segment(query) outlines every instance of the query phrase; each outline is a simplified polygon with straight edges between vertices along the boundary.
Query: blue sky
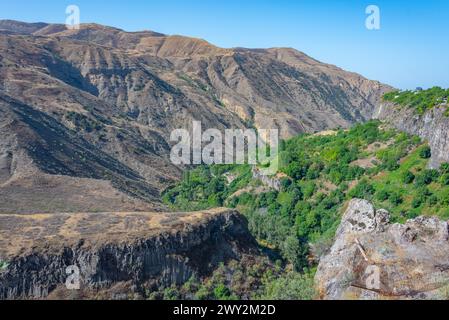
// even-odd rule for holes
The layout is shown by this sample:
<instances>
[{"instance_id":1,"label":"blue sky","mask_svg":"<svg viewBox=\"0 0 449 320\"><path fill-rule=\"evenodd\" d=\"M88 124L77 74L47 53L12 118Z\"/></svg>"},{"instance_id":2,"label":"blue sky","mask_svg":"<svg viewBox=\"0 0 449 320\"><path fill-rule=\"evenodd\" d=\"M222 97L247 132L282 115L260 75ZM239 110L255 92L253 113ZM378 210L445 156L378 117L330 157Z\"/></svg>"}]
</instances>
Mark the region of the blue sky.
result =
<instances>
[{"instance_id":1,"label":"blue sky","mask_svg":"<svg viewBox=\"0 0 449 320\"><path fill-rule=\"evenodd\" d=\"M152 30L168 34L180 34L202 38L222 47L248 47L255 48L278 47L293 47L317 59L392 85L402 89L439 85L449 88L449 0L372 0L368 1L358 0L229 0L224 1L202 0L129 0L125 1L111 0L107 1L81 0L0 0L0 19L13 19L31 22L41 21L45 22L64 23L66 5L77 4L81 11L81 22L94 22L118 27L129 31ZM365 27L365 8L373 3L381 9L381 30L371 31Z\"/></svg>"}]
</instances>

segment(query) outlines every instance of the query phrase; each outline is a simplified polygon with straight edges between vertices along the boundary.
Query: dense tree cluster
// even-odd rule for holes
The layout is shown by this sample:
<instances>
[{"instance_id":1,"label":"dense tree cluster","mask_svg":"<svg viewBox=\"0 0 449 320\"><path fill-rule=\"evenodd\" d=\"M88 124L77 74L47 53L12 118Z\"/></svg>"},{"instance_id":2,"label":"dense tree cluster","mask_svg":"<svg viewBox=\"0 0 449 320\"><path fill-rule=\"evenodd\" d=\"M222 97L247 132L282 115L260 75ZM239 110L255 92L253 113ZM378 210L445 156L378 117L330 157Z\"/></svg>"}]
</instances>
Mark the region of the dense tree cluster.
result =
<instances>
[{"instance_id":1,"label":"dense tree cluster","mask_svg":"<svg viewBox=\"0 0 449 320\"><path fill-rule=\"evenodd\" d=\"M423 214L435 214L449 218L449 164L443 164L440 170L429 170L427 166L431 153L430 148L416 137L390 130L382 129L378 121L356 126L350 130L337 130L334 135L304 135L282 142L280 154L281 190L277 191L262 186L261 182L253 178L250 166L201 166L187 173L182 182L165 193L164 198L167 203L178 209L193 210L209 208L222 205L237 208L248 218L250 230L262 245L279 252L284 262L288 262L292 269L298 273L313 267L315 263L330 246L341 216L342 208L349 199L360 198L370 200L378 207L386 208L392 212L393 219L399 222ZM271 284L272 292L277 290L276 284Z\"/></svg>"},{"instance_id":2,"label":"dense tree cluster","mask_svg":"<svg viewBox=\"0 0 449 320\"><path fill-rule=\"evenodd\" d=\"M433 108L439 105L446 106L448 105L449 89L443 89L440 87L434 87L427 90L417 91L396 91L390 92L384 95L383 99L386 101L392 102L399 105L404 106L415 108L419 114L423 114L424 112Z\"/></svg>"}]
</instances>

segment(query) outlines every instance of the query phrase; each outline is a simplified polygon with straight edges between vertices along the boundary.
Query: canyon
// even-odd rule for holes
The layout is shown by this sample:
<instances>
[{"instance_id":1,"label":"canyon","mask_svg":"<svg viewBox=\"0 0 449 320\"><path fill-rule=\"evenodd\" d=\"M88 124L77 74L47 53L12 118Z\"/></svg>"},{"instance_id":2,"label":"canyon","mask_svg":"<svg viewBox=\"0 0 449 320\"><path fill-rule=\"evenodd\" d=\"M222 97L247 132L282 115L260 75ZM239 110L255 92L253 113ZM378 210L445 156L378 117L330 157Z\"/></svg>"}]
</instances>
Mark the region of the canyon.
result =
<instances>
[{"instance_id":1,"label":"canyon","mask_svg":"<svg viewBox=\"0 0 449 320\"><path fill-rule=\"evenodd\" d=\"M160 202L160 192L181 178L184 168L173 164L169 158L171 146L170 135L175 128L191 131L193 121L202 122L204 131L212 127L219 130L248 128L263 129L279 129L283 139L301 133L348 126L370 119L383 94L393 88L319 61L291 48L251 49L238 48L228 49L219 48L201 39L166 35L151 31L127 32L116 28L92 24L81 25L79 30L69 30L63 25L41 23L33 24L3 19L0 23L0 99L2 140L0 144L0 212L29 214L38 213L123 210L127 211L168 211Z\"/></svg>"},{"instance_id":2,"label":"canyon","mask_svg":"<svg viewBox=\"0 0 449 320\"><path fill-rule=\"evenodd\" d=\"M131 32L95 24L85 24L78 30L67 30L64 25L0 20L0 249L0 299L145 299L151 291L183 285L193 277L205 280L222 264L232 260L257 259L267 256L249 231L246 219L235 209L213 209L196 212L173 213L160 198L165 189L179 182L187 167L170 162L171 132L176 129L191 130L195 121L201 122L204 129L279 129L284 139L301 134L349 127L375 118L392 127L428 140L433 153L429 167L436 168L449 160L449 121L443 108L435 108L420 116L412 110L381 101L383 94L394 88L319 61L291 48L254 49L217 47L204 40L149 31ZM330 250L320 259L316 279L321 299L446 299L445 290L449 276L445 253L449 248L448 223L433 217L419 217L402 224L389 223L390 214L364 200L354 199L348 203ZM253 167L250 175L265 187L281 192L283 175L269 179ZM81 290L67 290L67 266L75 266L80 270ZM371 265L380 269L379 288L372 290L366 286L366 271Z\"/></svg>"}]
</instances>

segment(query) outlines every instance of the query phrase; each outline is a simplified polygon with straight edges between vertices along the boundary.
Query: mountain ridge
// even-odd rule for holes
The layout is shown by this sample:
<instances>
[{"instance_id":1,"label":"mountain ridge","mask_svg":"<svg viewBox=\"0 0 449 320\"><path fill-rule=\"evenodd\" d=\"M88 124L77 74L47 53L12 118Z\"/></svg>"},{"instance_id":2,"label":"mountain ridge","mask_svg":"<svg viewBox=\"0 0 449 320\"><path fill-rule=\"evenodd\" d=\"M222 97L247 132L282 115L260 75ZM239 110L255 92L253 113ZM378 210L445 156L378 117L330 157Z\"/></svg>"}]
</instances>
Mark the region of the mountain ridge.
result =
<instances>
[{"instance_id":1,"label":"mountain ridge","mask_svg":"<svg viewBox=\"0 0 449 320\"><path fill-rule=\"evenodd\" d=\"M170 147L170 134L175 128L191 129L193 120L202 121L203 129L214 128L221 130L233 128L278 128L283 139L297 134L341 127L346 128L357 122L362 122L371 118L383 93L393 88L321 62L293 49L225 49L217 47L204 40L178 36L168 36L150 31L140 32L126 32L119 29L94 24L82 25L79 30L68 30L62 25L40 23L31 24L2 19L0 28L0 93L52 119L44 124L56 123L59 129L88 142L93 154L112 157L117 165L133 171L136 177L121 186L121 190L135 198L137 193L129 186L143 182L151 190L162 190L180 179L183 168L174 165L169 161ZM56 172L78 172L77 177L81 179L76 161L59 162ZM1 147L0 156L28 151L30 147L25 144L21 152L10 145ZM107 168L88 175L103 181L113 181ZM14 103L3 102L3 108L17 110ZM36 207L32 212L49 210L57 212L61 209ZM78 154L73 149L67 149L63 158L68 160L67 154ZM159 202L156 192L150 192L155 201ZM148 201L148 195L142 195L144 201ZM5 165L6 171L11 170L10 165ZM68 162L69 168L61 170ZM13 171L4 176L14 176ZM28 144L38 141L31 139Z\"/></svg>"}]
</instances>

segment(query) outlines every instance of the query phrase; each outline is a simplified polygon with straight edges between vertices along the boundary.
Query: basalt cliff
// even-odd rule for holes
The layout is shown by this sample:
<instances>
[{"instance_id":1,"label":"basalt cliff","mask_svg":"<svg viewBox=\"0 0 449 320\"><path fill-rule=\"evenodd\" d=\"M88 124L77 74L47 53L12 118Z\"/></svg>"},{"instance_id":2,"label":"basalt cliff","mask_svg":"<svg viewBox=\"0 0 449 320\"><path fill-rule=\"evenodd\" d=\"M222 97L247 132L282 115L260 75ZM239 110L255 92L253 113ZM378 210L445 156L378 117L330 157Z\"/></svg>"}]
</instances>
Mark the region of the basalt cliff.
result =
<instances>
[{"instance_id":1,"label":"basalt cliff","mask_svg":"<svg viewBox=\"0 0 449 320\"><path fill-rule=\"evenodd\" d=\"M200 279L211 274L219 264L232 260L242 260L244 256L259 256L257 244L247 229L246 220L237 212L225 209L217 209L205 212L187 213L99 213L15 215L0 215L0 299L140 299L161 287L165 288L174 285L182 285L194 276ZM80 290L70 290L77 284ZM76 270L76 278L70 278Z\"/></svg>"},{"instance_id":2,"label":"basalt cliff","mask_svg":"<svg viewBox=\"0 0 449 320\"><path fill-rule=\"evenodd\" d=\"M449 117L447 116L446 107L436 107L431 109L420 115L412 108L403 107L390 103L380 103L378 110L374 113L374 118L379 119L399 130L411 134L419 136L423 139L428 141L432 151L432 157L429 165L433 168L438 169L441 163L449 162Z\"/></svg>"}]
</instances>

